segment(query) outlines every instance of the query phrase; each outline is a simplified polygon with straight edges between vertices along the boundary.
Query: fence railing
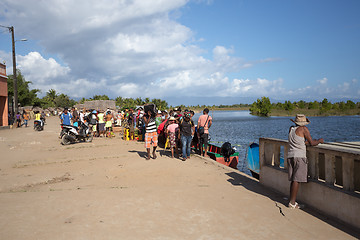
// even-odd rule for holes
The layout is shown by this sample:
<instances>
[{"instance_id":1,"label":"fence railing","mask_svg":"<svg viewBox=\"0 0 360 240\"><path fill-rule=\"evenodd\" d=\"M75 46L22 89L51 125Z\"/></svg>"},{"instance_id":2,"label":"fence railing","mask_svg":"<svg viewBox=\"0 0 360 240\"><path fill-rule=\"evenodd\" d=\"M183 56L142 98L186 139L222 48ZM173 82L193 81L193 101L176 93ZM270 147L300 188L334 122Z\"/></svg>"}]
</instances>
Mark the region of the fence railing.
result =
<instances>
[{"instance_id":1,"label":"fence railing","mask_svg":"<svg viewBox=\"0 0 360 240\"><path fill-rule=\"evenodd\" d=\"M308 171L308 176L311 181L317 181L320 183L346 191L355 193L360 195L360 150L353 150L341 147L342 146L337 147L329 144L320 144L319 146L313 147L307 147ZM265 165L272 167L281 171L287 171L287 163L288 141L269 138L260 138L259 143L260 141L260 177L261 175L261 167ZM282 165L280 163L284 160Z\"/></svg>"}]
</instances>

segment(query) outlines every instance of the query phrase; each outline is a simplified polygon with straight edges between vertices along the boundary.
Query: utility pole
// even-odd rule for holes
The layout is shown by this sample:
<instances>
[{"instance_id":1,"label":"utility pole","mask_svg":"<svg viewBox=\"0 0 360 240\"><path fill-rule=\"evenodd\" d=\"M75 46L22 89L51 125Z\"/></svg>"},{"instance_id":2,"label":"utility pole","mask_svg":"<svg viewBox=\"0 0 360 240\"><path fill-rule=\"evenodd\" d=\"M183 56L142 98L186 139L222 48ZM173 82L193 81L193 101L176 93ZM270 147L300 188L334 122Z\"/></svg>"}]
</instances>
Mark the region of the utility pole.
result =
<instances>
[{"instance_id":1,"label":"utility pole","mask_svg":"<svg viewBox=\"0 0 360 240\"><path fill-rule=\"evenodd\" d=\"M13 82L14 100L14 119L18 111L18 97L17 84L17 80L16 63L15 46L14 29L14 27L12 26L8 28L12 35L12 49L13 67Z\"/></svg>"},{"instance_id":2,"label":"utility pole","mask_svg":"<svg viewBox=\"0 0 360 240\"><path fill-rule=\"evenodd\" d=\"M27 39L15 40L14 33L14 28L13 26L9 27L1 25L0 26L1 27L6 28L11 32L12 38L12 51L13 69L13 91L14 91L13 95L14 99L14 103L12 109L13 117L15 121L15 117L18 111L18 95L17 80L16 61L15 46L15 42L18 41L27 41Z\"/></svg>"}]
</instances>

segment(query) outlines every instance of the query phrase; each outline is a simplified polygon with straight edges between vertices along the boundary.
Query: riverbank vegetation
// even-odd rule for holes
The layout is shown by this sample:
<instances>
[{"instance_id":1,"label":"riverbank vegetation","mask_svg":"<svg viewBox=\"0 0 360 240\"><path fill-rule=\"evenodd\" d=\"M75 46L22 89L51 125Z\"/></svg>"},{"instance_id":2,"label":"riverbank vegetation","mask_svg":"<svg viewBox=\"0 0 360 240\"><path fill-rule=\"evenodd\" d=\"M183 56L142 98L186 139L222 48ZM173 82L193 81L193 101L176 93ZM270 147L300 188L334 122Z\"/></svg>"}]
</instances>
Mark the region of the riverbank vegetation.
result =
<instances>
[{"instance_id":1,"label":"riverbank vegetation","mask_svg":"<svg viewBox=\"0 0 360 240\"><path fill-rule=\"evenodd\" d=\"M154 103L160 110L171 109L177 107L181 107L182 110L189 109L193 110L196 112L202 112L204 108L208 108L211 110L250 110L250 114L261 116L291 116L298 113L302 113L309 116L351 115L360 115L360 102L356 103L350 100L332 103L325 98L321 102L317 101L307 102L302 100L293 102L289 101L273 103L272 104L269 98L264 96L251 104L216 105L208 106L204 105L188 106L183 105L177 106L169 106L166 100L145 98L124 98L120 96L114 99L117 105L122 109L133 108L149 103ZM48 90L43 98L39 98L37 95L41 91L38 89L30 89L31 82L26 80L19 70L17 70L17 77L18 99L20 106L37 106L45 109L51 107L71 107L78 103L84 103L85 101L100 100L112 100L106 95L95 95L91 98L83 98L78 101L72 99L67 95L62 93L58 93L53 89ZM11 100L13 96L13 75L8 75L7 84L8 82L8 96Z\"/></svg>"},{"instance_id":2,"label":"riverbank vegetation","mask_svg":"<svg viewBox=\"0 0 360 240\"><path fill-rule=\"evenodd\" d=\"M270 102L269 98L263 97L259 99L251 105L250 110L251 114L261 116L290 116L302 113L308 116L331 116L356 115L360 115L360 102L355 103L351 100L343 101L332 103L325 98L320 102L319 101L307 102L302 100L293 102L289 101L273 103Z\"/></svg>"}]
</instances>

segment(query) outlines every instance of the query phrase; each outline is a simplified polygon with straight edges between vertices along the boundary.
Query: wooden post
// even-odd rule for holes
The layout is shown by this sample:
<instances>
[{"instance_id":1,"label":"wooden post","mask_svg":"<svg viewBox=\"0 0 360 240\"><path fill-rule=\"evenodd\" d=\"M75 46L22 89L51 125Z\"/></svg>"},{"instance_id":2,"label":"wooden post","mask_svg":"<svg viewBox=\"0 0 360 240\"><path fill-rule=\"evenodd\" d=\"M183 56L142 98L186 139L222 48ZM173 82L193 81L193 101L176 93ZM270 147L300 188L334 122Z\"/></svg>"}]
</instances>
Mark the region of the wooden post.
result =
<instances>
[{"instance_id":1,"label":"wooden post","mask_svg":"<svg viewBox=\"0 0 360 240\"><path fill-rule=\"evenodd\" d=\"M342 168L343 184L343 188L344 190L353 191L354 189L354 159L347 157L342 157Z\"/></svg>"},{"instance_id":2,"label":"wooden post","mask_svg":"<svg viewBox=\"0 0 360 240\"><path fill-rule=\"evenodd\" d=\"M335 181L335 156L331 154L325 154L325 181L327 184L334 185Z\"/></svg>"}]
</instances>

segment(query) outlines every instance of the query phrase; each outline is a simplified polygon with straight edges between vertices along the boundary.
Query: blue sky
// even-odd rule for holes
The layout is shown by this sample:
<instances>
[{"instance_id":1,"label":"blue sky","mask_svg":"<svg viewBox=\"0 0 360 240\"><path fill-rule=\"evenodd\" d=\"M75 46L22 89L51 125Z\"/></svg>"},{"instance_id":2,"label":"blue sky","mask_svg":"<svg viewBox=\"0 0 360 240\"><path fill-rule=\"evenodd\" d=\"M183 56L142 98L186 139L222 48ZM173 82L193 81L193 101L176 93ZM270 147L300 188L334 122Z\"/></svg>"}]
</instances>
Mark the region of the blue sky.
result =
<instances>
[{"instance_id":1,"label":"blue sky","mask_svg":"<svg viewBox=\"0 0 360 240\"><path fill-rule=\"evenodd\" d=\"M43 96L51 87L74 98L91 97L95 94L106 94L111 97L145 97L166 99L170 104L218 104L249 103L263 96L270 97L273 101L302 100L312 101L327 98L332 102L346 99L359 100L360 92L360 14L360 1L319 0L315 1L255 0L202 0L106 1L69 1L64 5L61 0L39 1L21 0L17 1L5 0L0 3L0 25L15 26L16 39L27 38L29 42L17 42L16 47L18 67L35 88L41 89ZM0 42L0 60L7 61L8 73L12 72L10 33L1 27Z\"/></svg>"},{"instance_id":2,"label":"blue sky","mask_svg":"<svg viewBox=\"0 0 360 240\"><path fill-rule=\"evenodd\" d=\"M241 71L240 75L245 78L253 78L262 77L272 79L281 78L288 79L286 86L290 88L295 88L303 86L304 82L309 84L313 81L324 78L329 74L334 82L340 83L346 79L359 78L360 57L360 17L358 13L360 9L360 1L284 1L226 1L215 1L206 7L198 4L192 4L185 10L180 22L189 27L200 36L206 39L200 46L206 49L210 49L214 46L221 45L234 48L237 55L251 61L268 58L279 59L274 63L261 65L256 68L251 68Z\"/></svg>"}]
</instances>

